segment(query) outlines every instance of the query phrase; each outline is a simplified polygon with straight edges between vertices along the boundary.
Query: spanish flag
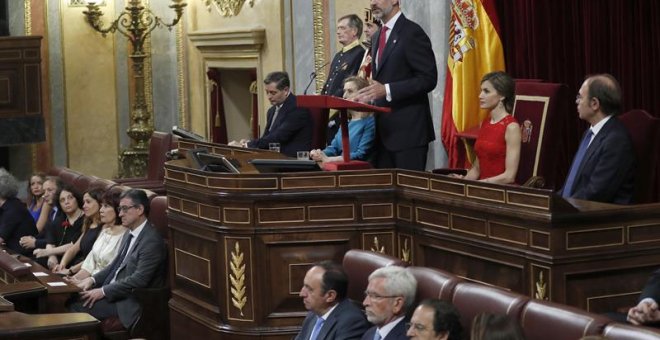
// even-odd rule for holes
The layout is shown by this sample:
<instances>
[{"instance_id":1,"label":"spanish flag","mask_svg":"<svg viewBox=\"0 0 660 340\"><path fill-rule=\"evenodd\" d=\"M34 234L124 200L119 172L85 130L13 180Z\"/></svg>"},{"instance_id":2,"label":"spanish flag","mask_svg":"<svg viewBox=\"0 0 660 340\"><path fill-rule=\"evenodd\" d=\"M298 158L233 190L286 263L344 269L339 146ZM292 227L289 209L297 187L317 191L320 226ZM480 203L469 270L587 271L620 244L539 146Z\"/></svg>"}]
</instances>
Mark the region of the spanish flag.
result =
<instances>
[{"instance_id":1,"label":"spanish flag","mask_svg":"<svg viewBox=\"0 0 660 340\"><path fill-rule=\"evenodd\" d=\"M442 140L449 157L449 167L467 167L465 146L456 134L478 126L488 113L480 109L479 104L480 81L483 75L489 72L505 69L502 43L498 34L499 24L495 7L495 0L451 0L451 15L449 35L449 53L448 57L441 134Z\"/></svg>"}]
</instances>

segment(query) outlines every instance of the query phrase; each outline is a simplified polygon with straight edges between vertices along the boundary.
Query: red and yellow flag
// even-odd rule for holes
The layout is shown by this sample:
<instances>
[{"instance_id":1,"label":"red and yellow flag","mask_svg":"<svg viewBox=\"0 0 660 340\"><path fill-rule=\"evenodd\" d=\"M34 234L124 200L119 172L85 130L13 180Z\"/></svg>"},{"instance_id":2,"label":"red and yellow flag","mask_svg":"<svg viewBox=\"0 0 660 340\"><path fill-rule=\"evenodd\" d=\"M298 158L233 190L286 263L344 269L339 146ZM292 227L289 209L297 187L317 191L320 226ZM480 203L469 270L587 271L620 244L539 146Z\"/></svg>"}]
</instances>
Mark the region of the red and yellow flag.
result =
<instances>
[{"instance_id":1,"label":"red and yellow flag","mask_svg":"<svg viewBox=\"0 0 660 340\"><path fill-rule=\"evenodd\" d=\"M451 18L449 34L449 53L448 57L441 134L442 140L449 157L449 167L467 167L465 147L455 134L478 126L488 112L479 109L480 79L488 72L505 69L502 43L498 34L499 26L494 0L451 0Z\"/></svg>"}]
</instances>

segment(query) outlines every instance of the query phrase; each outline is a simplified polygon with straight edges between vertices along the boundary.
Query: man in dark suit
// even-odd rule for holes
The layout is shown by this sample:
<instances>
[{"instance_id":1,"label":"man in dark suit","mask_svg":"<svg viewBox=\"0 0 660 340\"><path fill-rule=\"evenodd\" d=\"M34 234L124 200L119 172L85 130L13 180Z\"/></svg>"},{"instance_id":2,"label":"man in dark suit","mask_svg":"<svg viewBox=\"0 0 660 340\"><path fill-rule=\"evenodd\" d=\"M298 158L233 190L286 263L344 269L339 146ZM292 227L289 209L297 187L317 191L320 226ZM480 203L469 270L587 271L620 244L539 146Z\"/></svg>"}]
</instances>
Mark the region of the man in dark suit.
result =
<instances>
[{"instance_id":1,"label":"man in dark suit","mask_svg":"<svg viewBox=\"0 0 660 340\"><path fill-rule=\"evenodd\" d=\"M635 158L631 140L626 127L615 117L621 112L621 91L617 80L609 74L600 74L587 77L580 89L576 101L579 117L590 124L590 128L586 131L572 164L564 186L561 191L561 196L586 200L620 204L632 204L634 189L634 174Z\"/></svg>"},{"instance_id":2,"label":"man in dark suit","mask_svg":"<svg viewBox=\"0 0 660 340\"><path fill-rule=\"evenodd\" d=\"M656 326L660 324L660 312L657 301L660 301L660 270L656 270L650 277L641 294L639 303L628 311L627 320L629 322L636 325L654 325Z\"/></svg>"},{"instance_id":3,"label":"man in dark suit","mask_svg":"<svg viewBox=\"0 0 660 340\"><path fill-rule=\"evenodd\" d=\"M417 281L407 268L396 266L386 266L378 269L371 274L368 279L368 285L363 303L368 321L375 325L363 335L362 340L387 340L408 339L406 335L406 316L408 311L414 302L417 285Z\"/></svg>"},{"instance_id":4,"label":"man in dark suit","mask_svg":"<svg viewBox=\"0 0 660 340\"><path fill-rule=\"evenodd\" d=\"M372 85L360 90L358 100L392 108L391 112L377 115L378 152L375 164L379 168L398 168L422 171L425 170L429 142L435 139L428 95L437 85L437 68L429 37L419 25L407 19L400 11L399 0L371 0L372 15L383 23L380 32L376 33L372 40Z\"/></svg>"},{"instance_id":5,"label":"man in dark suit","mask_svg":"<svg viewBox=\"0 0 660 340\"><path fill-rule=\"evenodd\" d=\"M342 98L344 93L343 89L344 81L347 77L356 75L358 71L365 53L365 48L361 44L359 38L362 36L363 22L355 13L341 17L338 21L337 28L337 37L339 42L342 46L341 50L335 54L330 67L330 72L321 92L321 94L334 96ZM328 124L327 139L327 144L330 144L334 138L339 128L339 114L335 113L330 119Z\"/></svg>"},{"instance_id":6,"label":"man in dark suit","mask_svg":"<svg viewBox=\"0 0 660 340\"><path fill-rule=\"evenodd\" d=\"M303 323L302 328L294 340L329 340L334 339L338 340L359 339L370 326L361 310L345 297L348 286L348 279L342 268L338 265L329 261L324 261L314 266L306 273L303 286L299 294L303 299L304 306L309 312Z\"/></svg>"},{"instance_id":7,"label":"man in dark suit","mask_svg":"<svg viewBox=\"0 0 660 340\"><path fill-rule=\"evenodd\" d=\"M312 122L310 114L307 109L297 107L296 98L290 91L290 81L287 73L278 71L268 74L264 81L266 94L272 106L267 113L267 123L261 138L250 140L241 140L240 145L246 147L264 149L268 149L270 143L280 143L280 152L288 156L293 157L297 157L297 151L307 151L311 150L312 133ZM238 145L235 141L228 145Z\"/></svg>"},{"instance_id":8,"label":"man in dark suit","mask_svg":"<svg viewBox=\"0 0 660 340\"><path fill-rule=\"evenodd\" d=\"M77 312L86 312L100 320L112 317L118 316L123 326L130 329L140 317L142 308L133 295L133 289L149 287L153 288L162 287L165 281L166 255L164 241L156 229L148 222L147 218L149 211L149 201L145 192L137 189L132 189L123 193L120 197L119 215L123 225L130 230L123 237L118 255L107 267L91 277L81 281L79 285L83 290L78 301L72 304L70 310Z\"/></svg>"}]
</instances>

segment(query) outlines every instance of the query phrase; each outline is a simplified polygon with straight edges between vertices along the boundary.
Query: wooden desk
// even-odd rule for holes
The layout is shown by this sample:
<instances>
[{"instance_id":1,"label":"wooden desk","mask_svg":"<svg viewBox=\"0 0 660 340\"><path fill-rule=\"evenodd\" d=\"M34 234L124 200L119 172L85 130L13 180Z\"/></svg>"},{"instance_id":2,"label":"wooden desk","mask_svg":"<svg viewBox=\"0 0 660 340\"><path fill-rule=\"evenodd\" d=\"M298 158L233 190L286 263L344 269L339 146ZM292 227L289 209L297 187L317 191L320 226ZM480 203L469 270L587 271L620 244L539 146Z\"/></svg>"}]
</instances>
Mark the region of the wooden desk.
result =
<instances>
[{"instance_id":1,"label":"wooden desk","mask_svg":"<svg viewBox=\"0 0 660 340\"><path fill-rule=\"evenodd\" d=\"M173 339L189 336L212 339L250 339L258 336L270 339L289 339L298 331L305 313L299 292L305 272L316 261L331 259L340 262L346 250L356 248L384 252L416 265L445 269L469 280L496 285L530 296L572 305L597 313L634 303L648 276L660 262L660 204L621 206L582 201L567 201L547 190L498 185L452 178L424 172L388 170L272 174L219 174L190 169L184 159L166 163L172 299L170 303L171 331ZM180 149L205 145L186 142L178 144Z\"/></svg>"},{"instance_id":2,"label":"wooden desk","mask_svg":"<svg viewBox=\"0 0 660 340\"><path fill-rule=\"evenodd\" d=\"M17 312L5 312L0 314L0 338L5 339L97 339L100 332L100 322L89 314L83 313L38 314L28 314Z\"/></svg>"},{"instance_id":3,"label":"wooden desk","mask_svg":"<svg viewBox=\"0 0 660 340\"><path fill-rule=\"evenodd\" d=\"M14 304L11 302L5 299L4 297L0 296L0 312L14 311Z\"/></svg>"}]
</instances>

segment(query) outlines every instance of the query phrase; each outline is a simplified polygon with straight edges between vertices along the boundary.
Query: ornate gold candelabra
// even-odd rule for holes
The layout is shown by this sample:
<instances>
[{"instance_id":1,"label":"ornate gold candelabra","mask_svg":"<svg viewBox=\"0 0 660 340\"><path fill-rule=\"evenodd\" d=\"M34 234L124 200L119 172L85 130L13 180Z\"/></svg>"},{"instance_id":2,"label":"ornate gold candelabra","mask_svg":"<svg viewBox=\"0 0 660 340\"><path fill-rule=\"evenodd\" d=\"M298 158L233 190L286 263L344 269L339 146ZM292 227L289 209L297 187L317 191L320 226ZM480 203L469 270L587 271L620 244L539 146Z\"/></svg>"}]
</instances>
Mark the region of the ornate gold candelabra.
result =
<instances>
[{"instance_id":1,"label":"ornate gold candelabra","mask_svg":"<svg viewBox=\"0 0 660 340\"><path fill-rule=\"evenodd\" d=\"M141 177L145 175L148 158L148 142L153 132L153 127L149 125L150 114L145 99L144 61L148 55L144 50L144 42L156 27L164 26L170 29L180 21L183 13L183 8L187 5L180 0L172 0L170 7L176 12L176 18L170 23L165 22L142 5L140 0L130 0L127 6L109 26L103 27L101 20L102 14L96 0L88 0L87 5L88 10L83 12L89 25L105 37L109 33L119 32L128 38L132 46L132 52L129 56L132 62L135 93L134 101L130 115L131 123L127 133L131 140L131 146L123 150L119 158L120 164L120 177Z\"/></svg>"}]
</instances>

